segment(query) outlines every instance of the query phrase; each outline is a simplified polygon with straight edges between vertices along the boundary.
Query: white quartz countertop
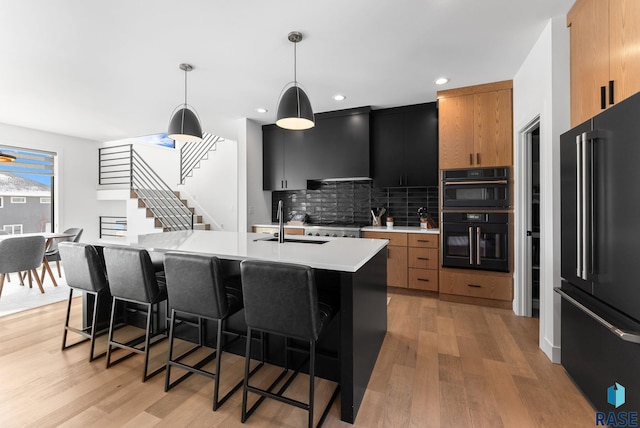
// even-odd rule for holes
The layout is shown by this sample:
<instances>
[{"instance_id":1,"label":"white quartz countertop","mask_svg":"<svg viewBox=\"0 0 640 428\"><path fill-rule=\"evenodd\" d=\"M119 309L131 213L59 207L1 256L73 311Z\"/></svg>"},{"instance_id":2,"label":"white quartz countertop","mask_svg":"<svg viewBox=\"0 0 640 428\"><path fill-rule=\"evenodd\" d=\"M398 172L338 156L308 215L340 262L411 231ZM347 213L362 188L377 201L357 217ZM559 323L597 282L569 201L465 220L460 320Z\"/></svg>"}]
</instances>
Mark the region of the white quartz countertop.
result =
<instances>
[{"instance_id":1,"label":"white quartz countertop","mask_svg":"<svg viewBox=\"0 0 640 428\"><path fill-rule=\"evenodd\" d=\"M385 226L369 226L361 228L361 232L386 232L409 233L440 234L439 229L426 229L415 226L395 226L392 228L388 228Z\"/></svg>"},{"instance_id":2,"label":"white quartz countertop","mask_svg":"<svg viewBox=\"0 0 640 428\"><path fill-rule=\"evenodd\" d=\"M292 235L285 234L285 238L307 241L327 241L322 244L291 242L280 243L266 240L273 236L258 233L215 231L189 230L183 231L158 233L138 236L138 242L131 245L158 251L180 251L214 255L224 259L236 260L257 259L306 265L313 268L349 272L355 272L387 245L388 241L383 239L357 239Z\"/></svg>"}]
</instances>

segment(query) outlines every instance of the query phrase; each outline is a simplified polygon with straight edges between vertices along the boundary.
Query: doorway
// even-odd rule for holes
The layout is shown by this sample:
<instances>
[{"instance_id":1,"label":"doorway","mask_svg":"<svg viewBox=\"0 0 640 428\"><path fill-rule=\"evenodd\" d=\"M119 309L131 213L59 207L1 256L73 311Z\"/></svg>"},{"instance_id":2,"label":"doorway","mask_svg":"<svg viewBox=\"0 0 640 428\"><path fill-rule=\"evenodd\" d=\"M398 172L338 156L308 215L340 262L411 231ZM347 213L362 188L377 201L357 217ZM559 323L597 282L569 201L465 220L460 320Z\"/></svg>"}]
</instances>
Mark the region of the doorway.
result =
<instances>
[{"instance_id":1,"label":"doorway","mask_svg":"<svg viewBox=\"0 0 640 428\"><path fill-rule=\"evenodd\" d=\"M521 150L520 160L521 182L519 189L521 193L521 203L517 205L522 208L519 217L521 224L518 233L522 233L520 243L522 251L519 261L519 273L517 277L521 282L520 315L538 318L540 313L540 280L541 276L540 265L540 203L541 199L540 186L540 121L538 116L520 132Z\"/></svg>"}]
</instances>

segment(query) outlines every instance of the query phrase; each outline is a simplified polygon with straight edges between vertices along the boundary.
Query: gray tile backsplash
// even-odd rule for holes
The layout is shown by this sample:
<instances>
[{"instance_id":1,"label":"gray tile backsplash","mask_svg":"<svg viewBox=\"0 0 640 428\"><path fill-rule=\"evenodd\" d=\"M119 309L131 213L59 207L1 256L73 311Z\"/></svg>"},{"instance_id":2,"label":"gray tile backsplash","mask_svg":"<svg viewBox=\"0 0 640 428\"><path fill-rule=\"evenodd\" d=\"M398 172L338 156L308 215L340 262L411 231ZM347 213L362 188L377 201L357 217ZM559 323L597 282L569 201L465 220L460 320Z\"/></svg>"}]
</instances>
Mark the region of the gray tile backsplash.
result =
<instances>
[{"instance_id":1,"label":"gray tile backsplash","mask_svg":"<svg viewBox=\"0 0 640 428\"><path fill-rule=\"evenodd\" d=\"M438 216L438 190L437 186L429 187L402 187L381 189L373 187L372 181L333 181L329 182L320 182L317 189L309 190L285 191L272 191L272 221L276 222L276 216L278 201L283 200L286 221L293 212L305 212L308 218L307 223L316 224L348 224L369 225L373 222L370 210L383 206L387 211L383 217L392 216L396 226L419 226L418 208L425 207L437 222Z\"/></svg>"}]
</instances>

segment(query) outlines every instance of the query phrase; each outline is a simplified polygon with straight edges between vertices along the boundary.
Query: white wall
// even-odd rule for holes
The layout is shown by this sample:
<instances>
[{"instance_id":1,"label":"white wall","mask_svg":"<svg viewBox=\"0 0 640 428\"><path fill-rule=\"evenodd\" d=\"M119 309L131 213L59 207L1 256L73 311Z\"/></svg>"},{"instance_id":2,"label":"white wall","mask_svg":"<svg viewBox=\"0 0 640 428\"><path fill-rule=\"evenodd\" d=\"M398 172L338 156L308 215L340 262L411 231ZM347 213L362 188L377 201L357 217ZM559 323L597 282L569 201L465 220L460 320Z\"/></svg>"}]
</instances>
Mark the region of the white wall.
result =
<instances>
[{"instance_id":1,"label":"white wall","mask_svg":"<svg viewBox=\"0 0 640 428\"><path fill-rule=\"evenodd\" d=\"M258 224L271 223L271 199L272 195L271 191L263 191L263 150L262 129L260 125L252 121L248 121L247 132L247 220L249 229L254 224Z\"/></svg>"},{"instance_id":2,"label":"white wall","mask_svg":"<svg viewBox=\"0 0 640 428\"><path fill-rule=\"evenodd\" d=\"M525 157L520 133L536 116L540 116L540 162L541 174L540 181L541 203L540 222L541 231L540 254L540 347L553 362L560 363L560 303L552 289L560 284L560 172L559 135L569 129L569 98L570 94L569 77L569 33L564 15L550 20L514 78L513 102L514 112L514 156L515 200L516 214L526 208L522 188L525 172L522 164ZM517 300L524 288L522 282L522 257L519 257L527 244L525 236L526 225L522 224L522 218L517 215L514 229L515 233L516 263L514 274Z\"/></svg>"},{"instance_id":3,"label":"white wall","mask_svg":"<svg viewBox=\"0 0 640 428\"><path fill-rule=\"evenodd\" d=\"M61 231L71 227L82 227L84 231L81 240L86 241L97 240L99 232L99 214L96 196L98 161L98 142L10 125L0 124L0 144L28 149L43 150L57 153L56 206L54 230Z\"/></svg>"},{"instance_id":4,"label":"white wall","mask_svg":"<svg viewBox=\"0 0 640 428\"><path fill-rule=\"evenodd\" d=\"M225 140L216 143L216 150L209 153L208 158L200 162L200 168L194 169L192 177L187 177L184 185L176 187L181 193L181 197L185 196L191 206L196 207L196 213L204 215L204 221L211 224L212 230L219 230L238 231L237 219L238 205L237 197L238 181L237 161L238 155L238 142L231 140Z\"/></svg>"}]
</instances>

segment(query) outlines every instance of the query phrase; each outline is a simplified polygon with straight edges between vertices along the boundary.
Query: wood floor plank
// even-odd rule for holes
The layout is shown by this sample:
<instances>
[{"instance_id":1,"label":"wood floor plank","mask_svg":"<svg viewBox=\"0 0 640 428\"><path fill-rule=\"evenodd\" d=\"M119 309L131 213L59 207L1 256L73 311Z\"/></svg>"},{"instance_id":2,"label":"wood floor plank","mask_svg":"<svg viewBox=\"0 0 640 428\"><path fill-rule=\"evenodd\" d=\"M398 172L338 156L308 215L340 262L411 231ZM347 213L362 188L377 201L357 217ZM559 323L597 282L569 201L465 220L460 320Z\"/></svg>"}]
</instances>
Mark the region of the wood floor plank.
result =
<instances>
[{"instance_id":1,"label":"wood floor plank","mask_svg":"<svg viewBox=\"0 0 640 428\"><path fill-rule=\"evenodd\" d=\"M340 404L334 402L324 427L474 427L567 427L594 426L594 411L559 365L552 364L538 347L537 320L517 317L510 310L473 306L443 301L417 292L391 290L388 308L388 330L355 424L340 422ZM106 370L104 358L88 363L88 343L64 351L60 350L66 301L0 318L0 426L9 428L70 426L97 427L298 427L307 420L304 412L267 399L245 425L240 423L241 392L237 392L216 412L212 411L213 380L195 374L168 393L164 392L164 373L146 382L141 382L142 356L135 356ZM243 376L244 358L230 354L223 357L222 392ZM265 387L281 370L267 365L251 381ZM308 376L300 376L288 394L300 400L306 400ZM320 409L332 390L332 382L318 379L316 404ZM162 364L167 346L165 341L154 348L152 364ZM74 299L74 320L79 321L80 299Z\"/></svg>"}]
</instances>

